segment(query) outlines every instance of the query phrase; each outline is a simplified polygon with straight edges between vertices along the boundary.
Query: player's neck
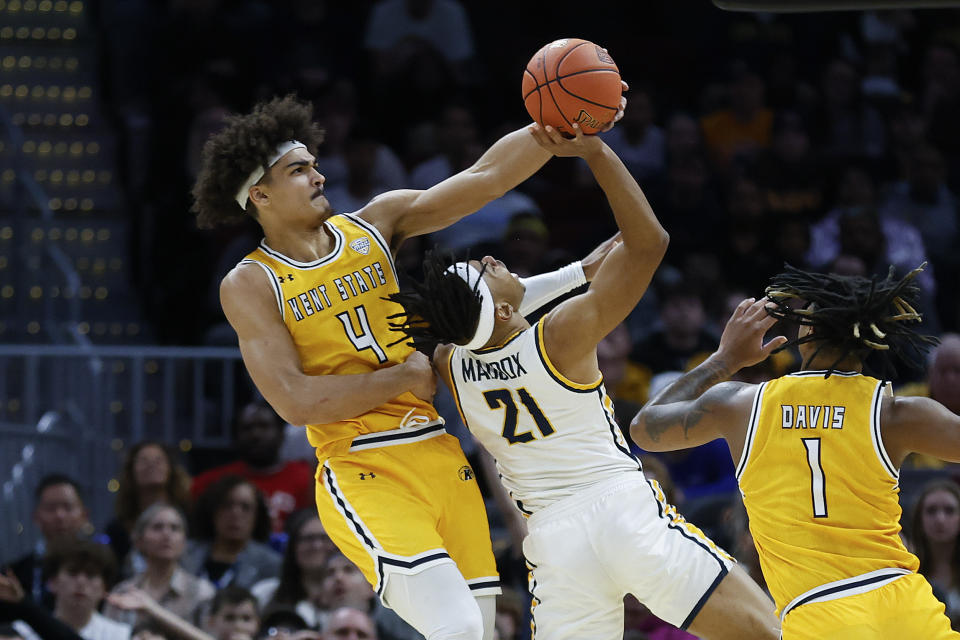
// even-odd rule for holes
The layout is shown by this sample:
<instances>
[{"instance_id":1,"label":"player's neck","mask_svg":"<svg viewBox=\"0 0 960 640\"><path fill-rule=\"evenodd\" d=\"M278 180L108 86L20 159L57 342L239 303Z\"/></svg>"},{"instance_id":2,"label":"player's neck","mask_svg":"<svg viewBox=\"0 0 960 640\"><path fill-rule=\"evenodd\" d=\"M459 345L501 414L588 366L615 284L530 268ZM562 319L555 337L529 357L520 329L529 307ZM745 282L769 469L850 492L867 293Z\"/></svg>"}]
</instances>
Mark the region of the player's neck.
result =
<instances>
[{"instance_id":1,"label":"player's neck","mask_svg":"<svg viewBox=\"0 0 960 640\"><path fill-rule=\"evenodd\" d=\"M504 343L512 336L518 332L526 329L532 326L518 313L514 313L508 321L496 323L490 340L485 344L483 348L495 347Z\"/></svg>"},{"instance_id":2,"label":"player's neck","mask_svg":"<svg viewBox=\"0 0 960 640\"><path fill-rule=\"evenodd\" d=\"M281 253L286 257L297 262L310 263L327 256L334 249L336 238L326 225L306 227L294 226L263 225L265 242L271 250Z\"/></svg>"},{"instance_id":3,"label":"player's neck","mask_svg":"<svg viewBox=\"0 0 960 640\"><path fill-rule=\"evenodd\" d=\"M837 354L832 352L821 352L814 357L808 360L804 358L802 369L816 371L825 370L832 367L833 371L853 372L862 373L863 366L861 361L855 356L848 356L837 362Z\"/></svg>"}]
</instances>

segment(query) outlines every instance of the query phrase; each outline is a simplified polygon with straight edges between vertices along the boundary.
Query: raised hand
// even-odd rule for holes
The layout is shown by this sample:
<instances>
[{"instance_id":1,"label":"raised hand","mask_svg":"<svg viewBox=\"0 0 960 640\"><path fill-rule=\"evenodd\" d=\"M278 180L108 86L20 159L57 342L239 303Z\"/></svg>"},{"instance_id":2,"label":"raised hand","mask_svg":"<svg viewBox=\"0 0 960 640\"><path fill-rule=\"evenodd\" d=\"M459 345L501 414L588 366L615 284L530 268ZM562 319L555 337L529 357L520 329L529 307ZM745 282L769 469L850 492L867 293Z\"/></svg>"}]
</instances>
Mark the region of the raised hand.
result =
<instances>
[{"instance_id":1,"label":"raised hand","mask_svg":"<svg viewBox=\"0 0 960 640\"><path fill-rule=\"evenodd\" d=\"M586 157L602 150L604 143L600 138L594 135L585 135L578 123L573 123L572 128L575 134L573 138L567 138L551 125L544 126L534 123L528 128L540 146L554 155L560 157Z\"/></svg>"},{"instance_id":2,"label":"raised hand","mask_svg":"<svg viewBox=\"0 0 960 640\"><path fill-rule=\"evenodd\" d=\"M623 117L627 103L627 99L625 95L629 88L627 82L621 80L622 90L623 92L620 99L618 110L613 119L608 125L601 130L604 132L611 130L618 121Z\"/></svg>"},{"instance_id":3,"label":"raised hand","mask_svg":"<svg viewBox=\"0 0 960 640\"><path fill-rule=\"evenodd\" d=\"M777 319L769 315L766 309L769 301L766 297L759 300L748 298L739 304L728 321L721 337L718 352L730 366L734 370L754 365L766 359L772 351L786 343L788 339L783 336L777 336L764 344L763 339L767 331L776 323Z\"/></svg>"},{"instance_id":4,"label":"raised hand","mask_svg":"<svg viewBox=\"0 0 960 640\"><path fill-rule=\"evenodd\" d=\"M0 601L14 603L19 603L24 599L25 595L24 589L15 575L9 568L2 574L0 574Z\"/></svg>"}]
</instances>

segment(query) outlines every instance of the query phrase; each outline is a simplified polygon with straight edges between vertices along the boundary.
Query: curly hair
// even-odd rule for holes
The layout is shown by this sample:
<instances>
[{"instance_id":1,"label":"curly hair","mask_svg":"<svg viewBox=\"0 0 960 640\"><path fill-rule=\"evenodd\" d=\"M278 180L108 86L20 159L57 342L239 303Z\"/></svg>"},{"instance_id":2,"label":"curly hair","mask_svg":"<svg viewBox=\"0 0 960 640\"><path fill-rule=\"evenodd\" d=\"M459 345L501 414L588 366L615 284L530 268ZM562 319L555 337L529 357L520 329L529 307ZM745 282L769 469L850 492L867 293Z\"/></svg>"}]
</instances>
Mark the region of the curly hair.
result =
<instances>
[{"instance_id":1,"label":"curly hair","mask_svg":"<svg viewBox=\"0 0 960 640\"><path fill-rule=\"evenodd\" d=\"M189 473L177 460L174 454L168 446L161 442L153 440L143 440L131 447L124 460L115 501L115 514L118 520L128 532L132 529L136 520L146 506L140 504L140 497L134 474L134 467L138 454L147 447L156 447L164 454L169 470L169 475L164 486L167 502L184 513L190 513L192 502L190 491L191 481Z\"/></svg>"},{"instance_id":2,"label":"curly hair","mask_svg":"<svg viewBox=\"0 0 960 640\"><path fill-rule=\"evenodd\" d=\"M899 279L895 278L893 266L884 279L807 272L785 264L785 271L775 276L766 290L766 295L776 306L767 312L773 317L812 327L812 332L789 341L776 351L806 342L820 342L805 364L806 367L824 348L836 355L836 359L826 372L827 378L847 356L854 356L866 365L868 356L874 358L884 377L893 377L896 373L894 358L914 368L922 369L923 355L937 341L936 337L919 334L914 327L923 318L915 309L920 290L913 280L924 269L926 262ZM795 303L799 299L807 304L798 308Z\"/></svg>"},{"instance_id":3,"label":"curly hair","mask_svg":"<svg viewBox=\"0 0 960 640\"><path fill-rule=\"evenodd\" d=\"M410 290L389 295L385 298L401 305L405 311L388 316L388 320L399 320L390 324L390 330L404 335L390 346L410 339L417 349L431 355L438 344L464 344L470 341L479 322L481 309L479 282L471 288L461 277L448 271L448 267L457 262L455 254L435 249L426 252L423 265L423 282L410 281ZM483 265L480 272L481 279L487 266Z\"/></svg>"},{"instance_id":4,"label":"curly hair","mask_svg":"<svg viewBox=\"0 0 960 640\"><path fill-rule=\"evenodd\" d=\"M256 209L251 200L243 210L235 199L237 192L251 173L259 166L266 172L270 169L266 164L280 143L294 139L304 143L313 154L323 141L323 132L313 120L313 108L310 103L299 101L293 93L281 98L277 98L257 104L250 114L230 116L226 121L225 127L207 140L202 151L200 172L192 191L195 200L192 209L197 215L197 223L199 228L212 228L220 225L240 222L245 212L256 218Z\"/></svg>"}]
</instances>

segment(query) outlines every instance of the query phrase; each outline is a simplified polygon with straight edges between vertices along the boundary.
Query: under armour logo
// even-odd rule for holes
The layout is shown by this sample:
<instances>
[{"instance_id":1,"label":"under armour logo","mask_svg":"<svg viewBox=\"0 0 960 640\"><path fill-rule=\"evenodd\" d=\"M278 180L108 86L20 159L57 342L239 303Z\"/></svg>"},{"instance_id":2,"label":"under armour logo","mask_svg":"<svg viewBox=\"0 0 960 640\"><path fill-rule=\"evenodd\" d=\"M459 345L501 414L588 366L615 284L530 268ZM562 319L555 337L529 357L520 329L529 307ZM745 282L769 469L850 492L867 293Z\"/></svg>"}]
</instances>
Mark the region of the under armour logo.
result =
<instances>
[{"instance_id":1,"label":"under armour logo","mask_svg":"<svg viewBox=\"0 0 960 640\"><path fill-rule=\"evenodd\" d=\"M287 274L286 279L283 275L278 276L278 280L281 284L282 283L286 280L287 281L291 281L295 280L293 274Z\"/></svg>"},{"instance_id":2,"label":"under armour logo","mask_svg":"<svg viewBox=\"0 0 960 640\"><path fill-rule=\"evenodd\" d=\"M368 478L368 477L372 479L376 478L376 474L372 472L361 472L358 474L360 480L364 480Z\"/></svg>"},{"instance_id":3,"label":"under armour logo","mask_svg":"<svg viewBox=\"0 0 960 640\"><path fill-rule=\"evenodd\" d=\"M458 476L463 481L468 481L474 479L474 475L472 469L468 466L464 466L459 469Z\"/></svg>"},{"instance_id":4,"label":"under armour logo","mask_svg":"<svg viewBox=\"0 0 960 640\"><path fill-rule=\"evenodd\" d=\"M365 237L361 237L351 242L349 246L355 251L364 255L368 255L370 247L370 242L369 238Z\"/></svg>"}]
</instances>

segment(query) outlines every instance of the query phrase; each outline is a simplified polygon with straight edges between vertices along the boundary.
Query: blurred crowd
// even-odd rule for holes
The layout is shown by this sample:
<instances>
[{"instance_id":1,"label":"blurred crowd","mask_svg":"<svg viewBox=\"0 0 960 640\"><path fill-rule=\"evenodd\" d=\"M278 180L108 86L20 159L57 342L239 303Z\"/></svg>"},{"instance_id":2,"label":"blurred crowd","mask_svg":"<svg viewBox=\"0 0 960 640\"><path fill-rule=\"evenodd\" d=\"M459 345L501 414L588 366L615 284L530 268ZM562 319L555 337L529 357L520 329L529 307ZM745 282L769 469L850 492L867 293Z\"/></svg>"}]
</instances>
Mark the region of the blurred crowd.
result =
<instances>
[{"instance_id":1,"label":"blurred crowd","mask_svg":"<svg viewBox=\"0 0 960 640\"><path fill-rule=\"evenodd\" d=\"M643 3L643 19L627 21L613 9L584 23L578 3L552 2L549 17L534 3L387 0L334 3L323 0L101 0L97 4L105 107L121 138L135 270L131 277L163 343L229 345L236 341L219 308L218 281L259 240L255 223L217 232L196 231L188 199L203 142L233 112L246 112L257 100L291 92L311 101L327 136L317 158L334 211L356 211L377 194L396 188L426 188L471 165L495 138L528 122L520 96L521 71L534 50L558 36L584 37L607 47L630 86L625 118L604 137L639 181L671 239L667 256L641 305L599 345L600 367L623 429L650 395L714 351L725 320L741 298L758 295L783 264L869 276L926 267L919 277L925 330L943 339L922 370L902 370L893 388L901 394L928 395L960 414L960 221L960 11L904 10L799 15L724 13L705 1ZM86 638L212 637L411 638L420 637L380 603L357 570L333 548L312 508L314 460L301 428L285 424L250 390L236 416L234 461L217 468L184 467L161 442L141 442L128 450L112 523L89 523L77 483L68 477L48 477L37 487L35 520L43 536L2 581L1 599L31 626L61 623ZM616 229L603 197L580 160L556 158L527 182L449 229L406 242L396 260L401 273L418 275L422 253L433 246L496 256L523 277L577 260ZM726 446L718 441L693 450L653 455L635 448L647 473L666 486L683 513L725 547L763 584ZM952 618L960 624L960 493L953 466L914 456L905 466L930 471L933 481L904 495L904 536ZM500 640L529 638L525 567L505 515L486 491L504 589L497 624ZM625 633L632 639L691 637L658 621L636 601L628 601ZM788 350L738 375L755 383L798 369L798 356ZM473 463L479 453L442 388L436 403ZM17 625L0 628L0 637L34 637Z\"/></svg>"}]
</instances>

